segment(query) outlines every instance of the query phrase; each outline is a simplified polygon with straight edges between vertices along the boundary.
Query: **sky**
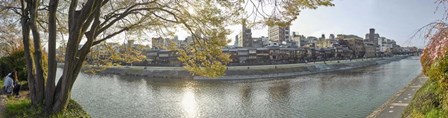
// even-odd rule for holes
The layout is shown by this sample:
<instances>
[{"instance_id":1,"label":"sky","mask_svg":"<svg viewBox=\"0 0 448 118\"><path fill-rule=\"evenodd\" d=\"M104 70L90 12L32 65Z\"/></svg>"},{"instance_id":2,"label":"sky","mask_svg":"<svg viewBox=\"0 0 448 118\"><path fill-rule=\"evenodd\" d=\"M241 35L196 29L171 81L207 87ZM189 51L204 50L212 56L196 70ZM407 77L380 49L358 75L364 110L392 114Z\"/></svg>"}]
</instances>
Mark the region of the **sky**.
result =
<instances>
[{"instance_id":1,"label":"sky","mask_svg":"<svg viewBox=\"0 0 448 118\"><path fill-rule=\"evenodd\" d=\"M442 18L443 10L436 11L438 5L434 3L436 0L334 0L335 7L320 7L315 10L305 10L299 15L298 19L293 22L290 28L291 30L307 36L320 36L325 33L328 38L328 34L353 34L364 37L367 32L368 34L369 28L375 28L377 33L378 33L382 36L395 40L400 46L410 46L425 47L425 39L419 35L413 37L419 29L429 23ZM267 28L263 28L265 29L253 31L254 36L267 34Z\"/></svg>"},{"instance_id":2,"label":"sky","mask_svg":"<svg viewBox=\"0 0 448 118\"><path fill-rule=\"evenodd\" d=\"M428 24L443 18L443 10L436 10L438 5L434 3L437 0L335 0L332 2L336 5L332 7L320 7L314 10L306 10L302 11L296 20L292 23L290 28L291 32L297 32L302 35L320 37L323 33L327 37L331 34L353 34L364 38L366 33L368 33L370 28L375 28L377 33L384 37L395 40L400 46L416 46L420 48L424 47L426 42L422 35L424 33L417 33L417 30ZM267 27L261 27L263 28L252 29L253 37L268 36ZM233 41L228 45L233 45L234 38L241 30L241 26L228 27L233 31L232 34L227 37ZM177 32L178 37L182 40L189 35L186 31Z\"/></svg>"},{"instance_id":3,"label":"sky","mask_svg":"<svg viewBox=\"0 0 448 118\"><path fill-rule=\"evenodd\" d=\"M396 41L400 46L416 46L421 48L425 46L425 39L420 35L414 36L420 28L431 22L435 21L442 18L443 10L436 10L438 5L435 4L435 0L335 0L332 2L336 5L332 7L320 7L314 10L305 10L299 15L298 19L293 22L290 28L293 31L306 36L320 36L325 33L327 37L331 34L353 34L364 37L367 32L368 34L369 28L375 28L380 35ZM267 27L260 29L253 29L253 37L267 36ZM241 31L240 27L232 27L233 33L229 38L234 39L233 37Z\"/></svg>"}]
</instances>

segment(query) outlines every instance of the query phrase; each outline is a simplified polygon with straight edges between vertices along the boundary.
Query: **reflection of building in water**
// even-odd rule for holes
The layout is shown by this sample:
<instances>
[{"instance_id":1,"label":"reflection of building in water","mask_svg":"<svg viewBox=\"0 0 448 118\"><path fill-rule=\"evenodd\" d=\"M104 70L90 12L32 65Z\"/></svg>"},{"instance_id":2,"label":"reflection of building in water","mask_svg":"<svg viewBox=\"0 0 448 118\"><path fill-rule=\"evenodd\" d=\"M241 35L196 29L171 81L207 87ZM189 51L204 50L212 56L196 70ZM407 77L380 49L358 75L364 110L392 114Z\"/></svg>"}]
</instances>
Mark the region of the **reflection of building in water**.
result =
<instances>
[{"instance_id":1,"label":"reflection of building in water","mask_svg":"<svg viewBox=\"0 0 448 118\"><path fill-rule=\"evenodd\" d=\"M273 101L285 101L289 100L290 94L290 84L288 82L290 81L281 81L275 84L277 86L272 86L267 89L269 89L269 93L270 97Z\"/></svg>"},{"instance_id":2,"label":"reflection of building in water","mask_svg":"<svg viewBox=\"0 0 448 118\"><path fill-rule=\"evenodd\" d=\"M251 103L252 105L252 97L251 99L252 95L252 86L248 85L246 86L242 86L240 90L241 96L241 102L243 103L244 107L248 107Z\"/></svg>"}]
</instances>

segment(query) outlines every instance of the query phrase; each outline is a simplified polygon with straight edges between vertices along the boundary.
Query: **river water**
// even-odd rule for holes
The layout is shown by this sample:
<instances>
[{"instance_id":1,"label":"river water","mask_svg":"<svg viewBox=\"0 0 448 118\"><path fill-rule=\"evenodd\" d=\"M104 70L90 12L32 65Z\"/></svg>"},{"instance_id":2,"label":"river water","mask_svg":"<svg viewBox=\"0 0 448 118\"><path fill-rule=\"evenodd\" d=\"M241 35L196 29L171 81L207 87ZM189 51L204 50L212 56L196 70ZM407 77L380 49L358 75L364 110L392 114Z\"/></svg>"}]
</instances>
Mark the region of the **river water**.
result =
<instances>
[{"instance_id":1,"label":"river water","mask_svg":"<svg viewBox=\"0 0 448 118\"><path fill-rule=\"evenodd\" d=\"M72 93L72 98L82 105L87 112L93 117L109 118L112 117L161 117L165 118L174 117L182 117L186 118L201 117L211 117L215 118L224 117L228 118L237 117L256 118L260 117L329 118L357 118L365 117L390 98L393 94L406 85L420 73L421 69L419 62L418 57L412 57L382 65L374 66L348 71L324 73L285 79L248 81L206 81L153 79L147 78L116 76L104 76L80 74L74 86Z\"/></svg>"}]
</instances>

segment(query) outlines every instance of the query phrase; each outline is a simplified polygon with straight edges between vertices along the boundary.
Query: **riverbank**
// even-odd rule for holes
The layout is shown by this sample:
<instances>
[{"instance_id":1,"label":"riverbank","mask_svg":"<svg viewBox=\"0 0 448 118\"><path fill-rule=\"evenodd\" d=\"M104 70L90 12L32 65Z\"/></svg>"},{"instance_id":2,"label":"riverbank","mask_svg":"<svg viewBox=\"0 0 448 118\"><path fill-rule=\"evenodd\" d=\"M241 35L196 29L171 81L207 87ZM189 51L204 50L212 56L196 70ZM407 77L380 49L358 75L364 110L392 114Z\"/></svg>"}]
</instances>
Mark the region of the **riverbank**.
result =
<instances>
[{"instance_id":1,"label":"riverbank","mask_svg":"<svg viewBox=\"0 0 448 118\"><path fill-rule=\"evenodd\" d=\"M375 58L363 59L343 60L335 61L303 63L293 64L271 65L245 66L229 66L226 72L225 76L217 78L207 78L203 77L193 76L187 71L181 67L126 67L122 66L116 67L105 67L105 69L97 73L100 74L109 74L129 76L149 77L154 78L186 79L209 80L219 79L220 80L236 80L257 79L280 78L298 76L318 73L347 70L371 66L376 65L383 64L403 59L410 56L395 56L393 57ZM89 70L89 66L83 69Z\"/></svg>"},{"instance_id":2,"label":"riverbank","mask_svg":"<svg viewBox=\"0 0 448 118\"><path fill-rule=\"evenodd\" d=\"M401 118L403 113L410 103L413 97L414 96L418 96L417 92L428 79L427 77L422 74L420 74L414 79L405 87L400 90L393 96L369 115L367 118Z\"/></svg>"},{"instance_id":3,"label":"riverbank","mask_svg":"<svg viewBox=\"0 0 448 118\"><path fill-rule=\"evenodd\" d=\"M32 106L31 103L29 96L29 91L20 91L20 97L16 97L8 95L0 95L0 118L6 117L7 118L22 118L49 117L45 115L44 115L42 111L42 108ZM76 101L72 100L70 100L66 111L56 114L50 116L50 118L72 118L76 117L83 118L90 118L90 116Z\"/></svg>"},{"instance_id":4,"label":"riverbank","mask_svg":"<svg viewBox=\"0 0 448 118\"><path fill-rule=\"evenodd\" d=\"M434 78L431 78L425 83L423 85L417 92L407 108L402 113L403 118L425 118L423 117L430 118L447 118L448 116L448 111L445 106L447 105L447 100L446 96L448 96L445 88L441 88L439 83L437 81L431 80Z\"/></svg>"}]
</instances>

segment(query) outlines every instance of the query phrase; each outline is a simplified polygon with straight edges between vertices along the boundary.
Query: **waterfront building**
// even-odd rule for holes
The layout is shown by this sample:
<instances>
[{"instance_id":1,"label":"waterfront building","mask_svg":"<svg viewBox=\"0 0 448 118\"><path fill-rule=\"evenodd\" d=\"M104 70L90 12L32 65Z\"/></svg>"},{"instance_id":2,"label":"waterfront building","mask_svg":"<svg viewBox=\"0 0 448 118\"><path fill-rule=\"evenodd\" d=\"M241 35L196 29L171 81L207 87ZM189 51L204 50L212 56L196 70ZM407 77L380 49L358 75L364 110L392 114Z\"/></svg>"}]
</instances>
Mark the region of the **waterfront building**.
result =
<instances>
[{"instance_id":1,"label":"waterfront building","mask_svg":"<svg viewBox=\"0 0 448 118\"><path fill-rule=\"evenodd\" d=\"M334 34L330 34L329 39L335 40L333 39L335 39L335 35Z\"/></svg>"},{"instance_id":2,"label":"waterfront building","mask_svg":"<svg viewBox=\"0 0 448 118\"><path fill-rule=\"evenodd\" d=\"M378 41L380 37L378 33L375 33L375 29L374 28L370 28L372 29L369 29L369 33L365 35L367 36L365 37L366 41L371 42L376 45L380 44L379 43L379 41Z\"/></svg>"},{"instance_id":3,"label":"waterfront building","mask_svg":"<svg viewBox=\"0 0 448 118\"><path fill-rule=\"evenodd\" d=\"M337 44L338 46L338 42L337 40L325 39L319 39L315 44L316 47L319 48L329 48L336 47Z\"/></svg>"},{"instance_id":4,"label":"waterfront building","mask_svg":"<svg viewBox=\"0 0 448 118\"><path fill-rule=\"evenodd\" d=\"M320 38L320 40L325 40L326 39L325 34L322 34Z\"/></svg>"},{"instance_id":5,"label":"waterfront building","mask_svg":"<svg viewBox=\"0 0 448 118\"><path fill-rule=\"evenodd\" d=\"M241 41L239 41L239 36L237 35L235 35L234 47L242 47L242 45L240 45L240 42L243 42Z\"/></svg>"},{"instance_id":6,"label":"waterfront building","mask_svg":"<svg viewBox=\"0 0 448 118\"><path fill-rule=\"evenodd\" d=\"M151 41L151 48L154 49L167 49L171 47L175 48L184 47L188 45L189 44L193 43L193 38L190 36L188 37L184 40L179 40L177 36L174 36L174 37L170 39L171 38L162 38L164 37L152 38ZM141 47L141 45L134 44L133 48L134 47Z\"/></svg>"},{"instance_id":7,"label":"waterfront building","mask_svg":"<svg viewBox=\"0 0 448 118\"><path fill-rule=\"evenodd\" d=\"M380 51L384 56L388 56L392 55L393 46L393 42L392 42L393 40L382 37L381 40L382 38L382 42L380 47L381 47Z\"/></svg>"},{"instance_id":8,"label":"waterfront building","mask_svg":"<svg viewBox=\"0 0 448 118\"><path fill-rule=\"evenodd\" d=\"M374 42L364 42L365 50L364 58L365 57L367 58L374 57L376 56L376 45L372 43Z\"/></svg>"},{"instance_id":9,"label":"waterfront building","mask_svg":"<svg viewBox=\"0 0 448 118\"><path fill-rule=\"evenodd\" d=\"M92 47L91 51L87 57L87 62L92 63L96 60L110 60L113 53L114 54L120 53L120 52L124 47L131 46L128 44L130 43L121 45L118 43L110 43L104 42ZM57 53L60 53L57 55L63 55L65 50L65 48L61 47L59 47ZM132 44L132 41L131 42Z\"/></svg>"},{"instance_id":10,"label":"waterfront building","mask_svg":"<svg viewBox=\"0 0 448 118\"><path fill-rule=\"evenodd\" d=\"M375 52L376 54L374 55L378 55L380 52L380 48L381 50L380 43L382 43L378 40L380 40L380 35L377 33L375 33L375 29L374 28L370 28L372 29L369 29L369 33L367 33L365 38L365 42L372 42L368 44L373 44L374 47L375 45Z\"/></svg>"},{"instance_id":11,"label":"waterfront building","mask_svg":"<svg viewBox=\"0 0 448 118\"><path fill-rule=\"evenodd\" d=\"M303 40L301 40L301 47L316 47L316 45L318 38L313 36L309 36Z\"/></svg>"},{"instance_id":12,"label":"waterfront building","mask_svg":"<svg viewBox=\"0 0 448 118\"><path fill-rule=\"evenodd\" d=\"M252 47L254 41L253 41L252 37L252 33L250 28L247 28L246 20L243 19L242 22L242 30L238 36L238 42L243 44L240 44L237 46L242 47Z\"/></svg>"},{"instance_id":13,"label":"waterfront building","mask_svg":"<svg viewBox=\"0 0 448 118\"><path fill-rule=\"evenodd\" d=\"M344 45L346 45L348 49L352 51L352 57L355 58L359 58L364 57L365 52L366 48L365 50L364 40L360 37L355 35L350 35L338 34L337 37L338 40L342 40L344 41Z\"/></svg>"},{"instance_id":14,"label":"waterfront building","mask_svg":"<svg viewBox=\"0 0 448 118\"><path fill-rule=\"evenodd\" d=\"M237 53L238 55L239 64L240 63L245 64L249 58L249 50L246 48L239 48Z\"/></svg>"},{"instance_id":15,"label":"waterfront building","mask_svg":"<svg viewBox=\"0 0 448 118\"><path fill-rule=\"evenodd\" d=\"M265 47L269 45L269 41L268 37L261 36L263 37L258 37L252 38L253 44L252 42L252 47L256 48L260 48Z\"/></svg>"},{"instance_id":16,"label":"waterfront building","mask_svg":"<svg viewBox=\"0 0 448 118\"><path fill-rule=\"evenodd\" d=\"M161 37L157 37L159 38L152 38L151 41L152 49L161 49L165 48L166 41L167 40Z\"/></svg>"},{"instance_id":17,"label":"waterfront building","mask_svg":"<svg viewBox=\"0 0 448 118\"><path fill-rule=\"evenodd\" d=\"M288 26L284 26L284 27L276 25L274 26L269 26L268 31L268 35L270 36L268 36L270 41L273 42L281 43L285 41L290 40L290 27Z\"/></svg>"},{"instance_id":18,"label":"waterfront building","mask_svg":"<svg viewBox=\"0 0 448 118\"><path fill-rule=\"evenodd\" d=\"M305 40L305 36L301 35L297 34L299 33L293 32L291 36L291 41L289 42L292 42L292 46L290 47L295 48L301 47L303 46L302 43L306 43Z\"/></svg>"}]
</instances>

